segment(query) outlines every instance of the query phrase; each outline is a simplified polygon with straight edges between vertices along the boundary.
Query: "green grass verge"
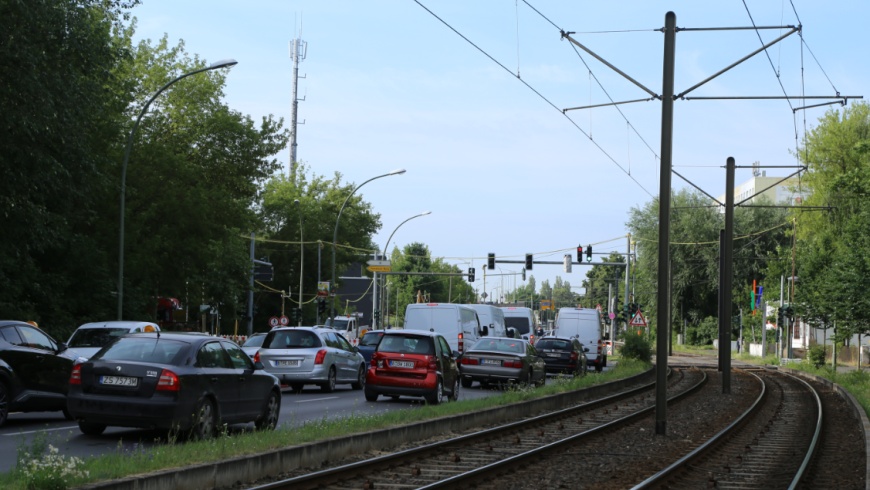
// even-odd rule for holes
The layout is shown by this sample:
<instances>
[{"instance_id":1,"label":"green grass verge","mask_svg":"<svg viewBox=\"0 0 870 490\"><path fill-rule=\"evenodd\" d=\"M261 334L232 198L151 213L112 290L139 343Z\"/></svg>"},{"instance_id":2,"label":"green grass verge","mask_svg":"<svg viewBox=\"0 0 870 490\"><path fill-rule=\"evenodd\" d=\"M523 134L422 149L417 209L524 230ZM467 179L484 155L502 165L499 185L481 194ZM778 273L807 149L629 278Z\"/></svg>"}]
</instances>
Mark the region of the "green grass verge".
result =
<instances>
[{"instance_id":1,"label":"green grass verge","mask_svg":"<svg viewBox=\"0 0 870 490\"><path fill-rule=\"evenodd\" d=\"M15 490L46 488L60 489L159 470L189 466L195 464L220 461L239 456L254 454L349 434L381 429L452 415L473 412L568 391L581 389L632 376L648 370L650 365L630 360L621 360L613 370L601 373L593 373L581 378L556 378L543 387L510 389L497 396L442 404L435 406L426 405L412 410L395 411L374 415L352 415L341 419L310 421L295 427L283 426L274 431L252 432L237 434L224 434L211 440L176 444L172 441L159 443L151 448L134 451L120 449L113 453L86 459L76 468L87 472L87 476L73 476L64 481L64 485L41 485L26 475L21 466L0 476L0 488ZM51 441L40 440L28 447L19 448L19 461L22 453L41 454ZM53 434L55 440L78 435L72 433L65 435ZM53 471L44 467L43 472ZM360 404L364 403L360 394Z\"/></svg>"}]
</instances>

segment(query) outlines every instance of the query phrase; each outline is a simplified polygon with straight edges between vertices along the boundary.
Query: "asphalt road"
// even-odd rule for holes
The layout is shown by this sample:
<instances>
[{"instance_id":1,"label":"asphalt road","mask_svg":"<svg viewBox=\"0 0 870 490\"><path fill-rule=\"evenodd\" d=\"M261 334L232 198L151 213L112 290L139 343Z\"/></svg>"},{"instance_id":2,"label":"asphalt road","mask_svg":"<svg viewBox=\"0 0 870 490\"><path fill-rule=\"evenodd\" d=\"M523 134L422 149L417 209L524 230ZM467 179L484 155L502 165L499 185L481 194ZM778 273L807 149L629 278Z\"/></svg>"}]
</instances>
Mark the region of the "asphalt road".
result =
<instances>
[{"instance_id":1,"label":"asphalt road","mask_svg":"<svg viewBox=\"0 0 870 490\"><path fill-rule=\"evenodd\" d=\"M109 427L101 436L88 436L81 433L76 423L65 419L61 412L44 412L40 413L11 413L6 424L0 428L0 453L8 456L0 459L0 471L5 472L15 467L19 450L28 447L38 435L43 435L49 443L58 448L61 455L83 457L99 455L114 452L135 452L165 441L165 433L149 430ZM362 391L352 391L348 385L339 385L333 393L322 393L318 387L311 385L298 394L287 391L283 394L279 425L298 426L309 421L340 418L356 415L370 415L396 410L410 410L423 406L425 402L420 398L400 398L396 400L381 396L377 402L366 402ZM496 389L481 389L476 382L473 387L460 390L460 400L489 397L501 393ZM231 431L253 430L253 423L231 427Z\"/></svg>"}]
</instances>

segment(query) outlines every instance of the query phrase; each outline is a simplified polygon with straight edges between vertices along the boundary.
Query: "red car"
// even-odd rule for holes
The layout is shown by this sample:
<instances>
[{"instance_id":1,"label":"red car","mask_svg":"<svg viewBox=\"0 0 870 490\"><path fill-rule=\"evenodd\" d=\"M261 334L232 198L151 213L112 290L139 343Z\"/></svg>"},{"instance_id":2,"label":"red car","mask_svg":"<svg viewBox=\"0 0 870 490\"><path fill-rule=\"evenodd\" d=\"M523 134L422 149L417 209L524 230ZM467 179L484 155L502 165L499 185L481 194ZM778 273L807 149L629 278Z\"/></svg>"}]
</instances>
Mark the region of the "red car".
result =
<instances>
[{"instance_id":1,"label":"red car","mask_svg":"<svg viewBox=\"0 0 870 490\"><path fill-rule=\"evenodd\" d=\"M451 350L445 338L434 332L415 330L387 330L384 334L373 355L367 372L365 388L365 396L368 401L377 401L379 394L396 398L403 396L423 397L430 404L439 404L445 396L454 401L458 399L460 380L458 365L456 359L460 354Z\"/></svg>"}]
</instances>

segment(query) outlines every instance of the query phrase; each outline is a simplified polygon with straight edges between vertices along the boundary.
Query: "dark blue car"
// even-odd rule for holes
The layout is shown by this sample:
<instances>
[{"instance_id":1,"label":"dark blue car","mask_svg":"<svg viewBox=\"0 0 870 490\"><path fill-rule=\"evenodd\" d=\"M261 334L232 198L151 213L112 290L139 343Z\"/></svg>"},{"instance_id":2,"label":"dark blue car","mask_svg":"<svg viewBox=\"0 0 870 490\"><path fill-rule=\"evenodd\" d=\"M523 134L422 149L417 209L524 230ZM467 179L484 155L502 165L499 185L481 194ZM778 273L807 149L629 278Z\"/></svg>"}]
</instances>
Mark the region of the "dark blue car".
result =
<instances>
[{"instance_id":1,"label":"dark blue car","mask_svg":"<svg viewBox=\"0 0 870 490\"><path fill-rule=\"evenodd\" d=\"M366 332L360 341L359 340L358 349L360 354L362 354L365 359L367 366L371 361L372 356L381 340L384 334L384 330L373 330Z\"/></svg>"}]
</instances>

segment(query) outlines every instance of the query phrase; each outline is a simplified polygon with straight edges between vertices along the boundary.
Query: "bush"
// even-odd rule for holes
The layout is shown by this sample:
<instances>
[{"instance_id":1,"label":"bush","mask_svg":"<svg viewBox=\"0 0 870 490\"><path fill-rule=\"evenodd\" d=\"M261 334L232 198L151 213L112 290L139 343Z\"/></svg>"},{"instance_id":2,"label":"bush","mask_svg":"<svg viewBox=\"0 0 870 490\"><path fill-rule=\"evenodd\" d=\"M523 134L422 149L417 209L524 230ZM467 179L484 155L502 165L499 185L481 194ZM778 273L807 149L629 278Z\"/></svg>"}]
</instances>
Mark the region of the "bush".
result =
<instances>
[{"instance_id":1,"label":"bush","mask_svg":"<svg viewBox=\"0 0 870 490\"><path fill-rule=\"evenodd\" d=\"M644 337L633 332L626 332L624 340L624 344L619 350L621 356L625 359L635 359L647 363L651 362L652 358L652 349L650 344Z\"/></svg>"},{"instance_id":2,"label":"bush","mask_svg":"<svg viewBox=\"0 0 870 490\"><path fill-rule=\"evenodd\" d=\"M825 360L826 354L824 346L820 345L814 345L808 350L806 359L810 364L816 368L822 368L825 364Z\"/></svg>"}]
</instances>

